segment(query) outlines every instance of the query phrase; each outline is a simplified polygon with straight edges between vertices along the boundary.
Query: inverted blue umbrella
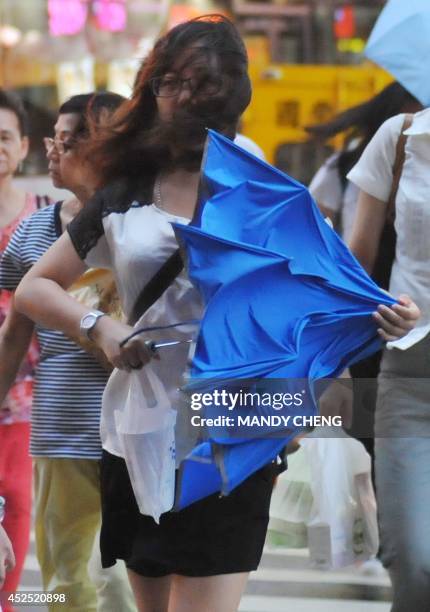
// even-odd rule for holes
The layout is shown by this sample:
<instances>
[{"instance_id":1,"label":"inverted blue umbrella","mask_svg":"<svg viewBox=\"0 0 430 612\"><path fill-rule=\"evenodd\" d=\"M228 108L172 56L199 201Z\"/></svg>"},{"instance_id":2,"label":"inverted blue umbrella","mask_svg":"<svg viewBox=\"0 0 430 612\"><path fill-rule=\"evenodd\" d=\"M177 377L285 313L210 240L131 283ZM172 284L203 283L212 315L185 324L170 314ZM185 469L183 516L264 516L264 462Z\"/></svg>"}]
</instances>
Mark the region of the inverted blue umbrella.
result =
<instances>
[{"instance_id":1,"label":"inverted blue umbrella","mask_svg":"<svg viewBox=\"0 0 430 612\"><path fill-rule=\"evenodd\" d=\"M430 2L426 0L389 0L380 15L369 38L365 52L367 57L385 69L425 106L430 106L430 80L428 76L428 59L430 55Z\"/></svg>"},{"instance_id":2,"label":"inverted blue umbrella","mask_svg":"<svg viewBox=\"0 0 430 612\"><path fill-rule=\"evenodd\" d=\"M316 414L315 380L337 376L347 366L378 350L381 344L372 315L378 304L393 305L395 301L375 285L338 236L325 222L306 188L281 172L251 155L217 133L210 131L202 173L202 196L194 222L188 226L174 224L178 239L184 250L189 276L202 295L206 306L199 333L192 365L190 391L234 386L240 379L248 389L271 389L271 381L283 381L284 391L297 391L297 384L305 382L306 401L297 412L309 415ZM178 509L219 490L227 494L248 476L275 458L282 448L303 429L299 426L286 427L281 423L278 428L260 429L246 438L231 434L228 427L207 427L207 438L195 447L181 464L176 503ZM258 406L257 414L273 413L273 406ZM218 406L208 405L205 414L219 414Z\"/></svg>"}]
</instances>

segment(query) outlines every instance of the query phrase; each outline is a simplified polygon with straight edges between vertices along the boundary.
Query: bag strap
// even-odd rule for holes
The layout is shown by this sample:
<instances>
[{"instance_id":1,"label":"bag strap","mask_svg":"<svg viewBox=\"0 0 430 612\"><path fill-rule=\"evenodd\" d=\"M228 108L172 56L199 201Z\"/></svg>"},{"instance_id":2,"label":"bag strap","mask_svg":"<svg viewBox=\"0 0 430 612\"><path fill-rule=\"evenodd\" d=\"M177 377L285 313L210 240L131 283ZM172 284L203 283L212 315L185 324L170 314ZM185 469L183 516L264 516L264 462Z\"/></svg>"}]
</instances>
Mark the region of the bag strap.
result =
<instances>
[{"instance_id":1,"label":"bag strap","mask_svg":"<svg viewBox=\"0 0 430 612\"><path fill-rule=\"evenodd\" d=\"M49 196L45 195L44 196L36 195L36 207L38 210L49 205L50 204L50 200Z\"/></svg>"},{"instance_id":2,"label":"bag strap","mask_svg":"<svg viewBox=\"0 0 430 612\"><path fill-rule=\"evenodd\" d=\"M129 324L134 324L163 294L181 272L184 266L179 247L167 260L143 288L137 298L131 314L129 318Z\"/></svg>"},{"instance_id":3,"label":"bag strap","mask_svg":"<svg viewBox=\"0 0 430 612\"><path fill-rule=\"evenodd\" d=\"M405 148L408 137L404 132L412 126L414 115L412 114L406 114L404 120L400 134L396 146L396 154L393 169L393 178L392 185L387 205L386 218L389 223L394 224L395 216L396 212L395 207L395 203L401 177L405 160Z\"/></svg>"}]
</instances>

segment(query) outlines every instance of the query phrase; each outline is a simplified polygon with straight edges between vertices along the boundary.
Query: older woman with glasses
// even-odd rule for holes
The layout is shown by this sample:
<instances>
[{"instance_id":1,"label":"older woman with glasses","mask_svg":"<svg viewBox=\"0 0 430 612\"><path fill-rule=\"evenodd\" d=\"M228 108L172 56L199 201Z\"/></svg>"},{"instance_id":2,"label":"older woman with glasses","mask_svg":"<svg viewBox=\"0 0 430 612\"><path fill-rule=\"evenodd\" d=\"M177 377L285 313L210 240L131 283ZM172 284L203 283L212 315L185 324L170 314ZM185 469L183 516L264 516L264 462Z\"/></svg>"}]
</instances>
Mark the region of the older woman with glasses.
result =
<instances>
[{"instance_id":1,"label":"older woman with glasses","mask_svg":"<svg viewBox=\"0 0 430 612\"><path fill-rule=\"evenodd\" d=\"M43 140L45 146L46 152L48 155L54 150L59 154L57 155L62 155L68 151L73 147L73 143L76 142L75 139L68 139L67 141L55 138L49 137L45 137Z\"/></svg>"},{"instance_id":2,"label":"older woman with glasses","mask_svg":"<svg viewBox=\"0 0 430 612\"><path fill-rule=\"evenodd\" d=\"M102 570L97 535L100 525L99 461L101 454L99 431L102 392L109 375L103 359L99 362L92 346L75 341L54 330L38 326L36 330L40 347L40 357L35 376L30 450L34 460L35 486L35 524L37 555L41 570L44 589L63 595L67 609L92 611L96 610L133 612L134 605L124 568L119 565L109 570ZM80 143L88 135L88 119L90 115L96 121L105 112L110 113L124 98L112 93L75 95L61 106L55 127L55 138L45 138L50 173L55 185L75 193L66 200L44 208L19 224L4 252L0 267L0 287L14 289L27 271L59 237L82 206L78 197L91 195L98 185L91 166L81 152ZM111 274L105 270L91 270L74 287L73 296L92 307L98 306L114 312L116 305ZM26 351L25 335L19 328L32 330L32 322L15 314L10 330L17 353ZM58 604L51 603L48 608L58 610ZM7 381L1 379L3 389Z\"/></svg>"}]
</instances>

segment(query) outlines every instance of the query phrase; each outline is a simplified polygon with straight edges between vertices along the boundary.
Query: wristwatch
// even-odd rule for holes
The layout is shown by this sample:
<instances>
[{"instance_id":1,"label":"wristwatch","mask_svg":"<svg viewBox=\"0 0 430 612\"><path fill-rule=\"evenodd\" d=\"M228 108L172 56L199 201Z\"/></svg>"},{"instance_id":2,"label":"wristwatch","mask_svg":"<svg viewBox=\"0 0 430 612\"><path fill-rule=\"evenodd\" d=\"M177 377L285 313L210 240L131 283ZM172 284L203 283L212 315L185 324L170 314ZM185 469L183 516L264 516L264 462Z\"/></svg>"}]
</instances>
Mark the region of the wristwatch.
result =
<instances>
[{"instance_id":1,"label":"wristwatch","mask_svg":"<svg viewBox=\"0 0 430 612\"><path fill-rule=\"evenodd\" d=\"M81 335L85 337L91 341L91 332L94 328L99 318L107 314L101 311L95 310L91 311L83 316L80 322L80 331Z\"/></svg>"}]
</instances>

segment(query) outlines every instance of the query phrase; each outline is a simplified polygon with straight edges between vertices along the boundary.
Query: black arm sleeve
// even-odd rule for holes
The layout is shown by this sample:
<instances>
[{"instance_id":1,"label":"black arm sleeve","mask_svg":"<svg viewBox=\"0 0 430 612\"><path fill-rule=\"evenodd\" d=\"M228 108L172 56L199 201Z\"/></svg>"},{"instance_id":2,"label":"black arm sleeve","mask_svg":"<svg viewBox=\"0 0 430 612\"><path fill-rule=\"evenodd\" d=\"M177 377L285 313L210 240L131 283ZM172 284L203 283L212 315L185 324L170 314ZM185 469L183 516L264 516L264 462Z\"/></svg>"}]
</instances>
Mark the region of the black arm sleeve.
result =
<instances>
[{"instance_id":1,"label":"black arm sleeve","mask_svg":"<svg viewBox=\"0 0 430 612\"><path fill-rule=\"evenodd\" d=\"M152 180L144 184L140 181L126 178L119 178L98 191L94 195L70 224L67 229L74 246L81 259L86 260L89 252L95 247L104 234L103 218L112 213L125 213L134 201L143 201L147 203L151 201L152 191Z\"/></svg>"},{"instance_id":2,"label":"black arm sleeve","mask_svg":"<svg viewBox=\"0 0 430 612\"><path fill-rule=\"evenodd\" d=\"M67 228L70 238L77 253L81 259L86 260L88 254L97 244L104 234L103 219L104 202L103 189L94 195L70 223Z\"/></svg>"}]
</instances>

